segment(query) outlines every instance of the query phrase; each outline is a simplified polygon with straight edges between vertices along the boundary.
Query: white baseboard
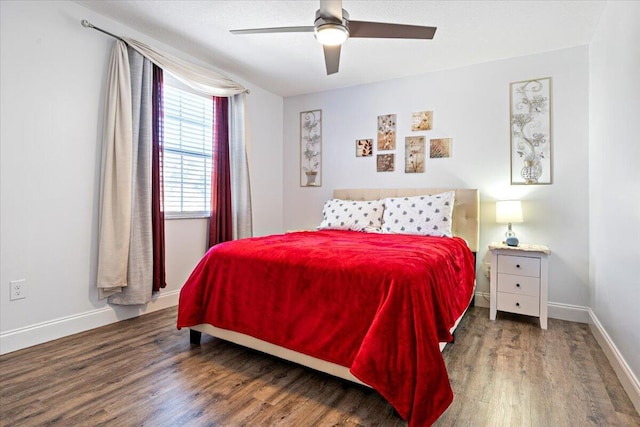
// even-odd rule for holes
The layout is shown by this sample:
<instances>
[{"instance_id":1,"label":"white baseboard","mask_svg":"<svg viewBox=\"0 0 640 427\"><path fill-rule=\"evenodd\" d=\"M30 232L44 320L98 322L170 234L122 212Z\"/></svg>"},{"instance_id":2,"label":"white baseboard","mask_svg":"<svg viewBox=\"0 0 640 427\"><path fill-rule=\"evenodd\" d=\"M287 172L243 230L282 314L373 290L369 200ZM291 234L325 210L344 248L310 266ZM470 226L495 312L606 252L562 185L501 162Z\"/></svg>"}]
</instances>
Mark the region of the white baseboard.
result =
<instances>
[{"instance_id":1,"label":"white baseboard","mask_svg":"<svg viewBox=\"0 0 640 427\"><path fill-rule=\"evenodd\" d=\"M559 303L549 302L548 305L548 317L551 318L581 323L590 323L589 313L590 309L586 307ZM475 291L475 306L489 308L490 304L490 292Z\"/></svg>"},{"instance_id":2,"label":"white baseboard","mask_svg":"<svg viewBox=\"0 0 640 427\"><path fill-rule=\"evenodd\" d=\"M110 324L177 305L180 291L176 290L161 294L146 305L140 306L127 306L111 305L98 309L25 327L4 332L0 334L0 354L8 353L64 337Z\"/></svg>"},{"instance_id":3,"label":"white baseboard","mask_svg":"<svg viewBox=\"0 0 640 427\"><path fill-rule=\"evenodd\" d=\"M489 308L490 304L490 294L491 293L487 292L476 291L475 294L475 306L480 307Z\"/></svg>"},{"instance_id":4,"label":"white baseboard","mask_svg":"<svg viewBox=\"0 0 640 427\"><path fill-rule=\"evenodd\" d=\"M552 302L548 302L548 317L550 318L575 322L580 323L589 323L590 321L589 313L590 309L588 307Z\"/></svg>"},{"instance_id":5,"label":"white baseboard","mask_svg":"<svg viewBox=\"0 0 640 427\"><path fill-rule=\"evenodd\" d=\"M590 317L590 328L593 334L600 346L603 350L623 387L633 404L636 410L640 414L640 383L638 379L632 371L622 355L615 345L593 311L588 309Z\"/></svg>"}]
</instances>

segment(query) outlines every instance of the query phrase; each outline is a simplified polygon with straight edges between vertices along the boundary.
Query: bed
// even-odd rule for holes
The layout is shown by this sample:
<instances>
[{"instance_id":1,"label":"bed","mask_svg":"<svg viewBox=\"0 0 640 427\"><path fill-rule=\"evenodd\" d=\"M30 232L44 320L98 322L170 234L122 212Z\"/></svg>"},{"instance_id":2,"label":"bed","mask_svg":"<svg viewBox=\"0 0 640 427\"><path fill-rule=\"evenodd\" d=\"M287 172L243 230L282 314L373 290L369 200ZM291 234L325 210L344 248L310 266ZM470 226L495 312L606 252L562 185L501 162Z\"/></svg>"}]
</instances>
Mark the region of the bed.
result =
<instances>
[{"instance_id":1,"label":"bed","mask_svg":"<svg viewBox=\"0 0 640 427\"><path fill-rule=\"evenodd\" d=\"M351 189L334 191L334 199L355 201L350 209L384 199L401 202L424 196L433 197L451 191L455 194L451 219L452 237L419 236L403 234L352 231L332 228L315 231L299 231L222 243L210 249L195 269L181 290L177 326L190 328L191 342L197 344L204 333L273 355L329 374L373 388L381 394L411 426L430 425L446 410L453 397L441 352L473 298L475 286L475 254L478 248L479 198L477 189ZM325 204L323 226L328 223L328 208L338 206ZM388 202L385 215L393 213Z\"/></svg>"}]
</instances>

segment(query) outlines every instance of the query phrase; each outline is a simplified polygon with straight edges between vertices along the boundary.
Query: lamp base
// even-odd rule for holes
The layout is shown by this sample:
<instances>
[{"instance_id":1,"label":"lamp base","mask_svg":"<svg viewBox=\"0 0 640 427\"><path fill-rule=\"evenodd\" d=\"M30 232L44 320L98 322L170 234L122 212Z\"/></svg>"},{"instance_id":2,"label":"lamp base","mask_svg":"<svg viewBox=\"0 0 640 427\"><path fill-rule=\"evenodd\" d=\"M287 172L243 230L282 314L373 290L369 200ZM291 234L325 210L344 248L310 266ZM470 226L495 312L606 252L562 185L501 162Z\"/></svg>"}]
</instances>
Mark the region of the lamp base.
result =
<instances>
[{"instance_id":1,"label":"lamp base","mask_svg":"<svg viewBox=\"0 0 640 427\"><path fill-rule=\"evenodd\" d=\"M518 246L519 242L518 238L514 236L511 236L507 238L505 242L508 246Z\"/></svg>"}]
</instances>

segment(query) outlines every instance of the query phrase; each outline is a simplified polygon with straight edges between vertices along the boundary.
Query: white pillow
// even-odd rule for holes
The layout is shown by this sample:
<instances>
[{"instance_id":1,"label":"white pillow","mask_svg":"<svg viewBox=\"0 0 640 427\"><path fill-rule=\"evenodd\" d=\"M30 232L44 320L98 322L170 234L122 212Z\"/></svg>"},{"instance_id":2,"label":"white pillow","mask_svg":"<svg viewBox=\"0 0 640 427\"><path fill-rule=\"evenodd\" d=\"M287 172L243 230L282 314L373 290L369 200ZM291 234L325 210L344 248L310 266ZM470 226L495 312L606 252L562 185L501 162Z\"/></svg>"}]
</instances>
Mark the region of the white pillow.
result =
<instances>
[{"instance_id":1,"label":"white pillow","mask_svg":"<svg viewBox=\"0 0 640 427\"><path fill-rule=\"evenodd\" d=\"M347 230L371 232L381 232L384 203L382 200L369 201L357 201L334 199L326 201L323 208L323 220L318 229L328 229Z\"/></svg>"},{"instance_id":2,"label":"white pillow","mask_svg":"<svg viewBox=\"0 0 640 427\"><path fill-rule=\"evenodd\" d=\"M410 234L436 236L452 236L451 226L455 192L451 191L440 194L397 198L385 198L385 209L383 219L383 233Z\"/></svg>"}]
</instances>

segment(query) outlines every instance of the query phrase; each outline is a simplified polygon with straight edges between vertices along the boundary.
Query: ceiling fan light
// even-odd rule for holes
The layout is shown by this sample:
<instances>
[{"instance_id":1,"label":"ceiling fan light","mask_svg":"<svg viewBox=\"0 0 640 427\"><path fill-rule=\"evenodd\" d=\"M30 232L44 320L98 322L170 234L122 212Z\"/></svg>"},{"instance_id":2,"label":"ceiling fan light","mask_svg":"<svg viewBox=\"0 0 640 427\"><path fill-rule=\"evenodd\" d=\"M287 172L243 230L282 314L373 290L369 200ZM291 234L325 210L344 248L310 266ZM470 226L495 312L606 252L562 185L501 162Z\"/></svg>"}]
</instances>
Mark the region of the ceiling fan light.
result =
<instances>
[{"instance_id":1,"label":"ceiling fan light","mask_svg":"<svg viewBox=\"0 0 640 427\"><path fill-rule=\"evenodd\" d=\"M342 45L346 41L349 36L349 32L345 26L337 24L328 23L315 28L315 37L321 44L329 46L333 46Z\"/></svg>"}]
</instances>

